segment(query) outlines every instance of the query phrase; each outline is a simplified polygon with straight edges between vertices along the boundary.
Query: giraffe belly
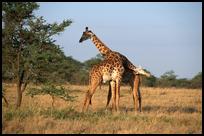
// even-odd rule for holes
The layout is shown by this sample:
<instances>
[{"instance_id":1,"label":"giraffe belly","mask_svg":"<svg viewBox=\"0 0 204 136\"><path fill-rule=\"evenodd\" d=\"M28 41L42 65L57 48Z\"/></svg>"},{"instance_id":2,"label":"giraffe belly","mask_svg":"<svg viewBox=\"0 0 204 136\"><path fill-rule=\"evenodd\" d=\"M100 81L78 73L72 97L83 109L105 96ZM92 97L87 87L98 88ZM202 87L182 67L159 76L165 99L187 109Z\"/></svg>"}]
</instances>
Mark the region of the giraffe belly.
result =
<instances>
[{"instance_id":1,"label":"giraffe belly","mask_svg":"<svg viewBox=\"0 0 204 136\"><path fill-rule=\"evenodd\" d=\"M117 77L118 74L117 71L114 70L111 75L111 79L115 81Z\"/></svg>"},{"instance_id":2,"label":"giraffe belly","mask_svg":"<svg viewBox=\"0 0 204 136\"><path fill-rule=\"evenodd\" d=\"M107 83L106 82L111 80L111 78L110 74L106 73L107 74L103 74L103 83Z\"/></svg>"}]
</instances>

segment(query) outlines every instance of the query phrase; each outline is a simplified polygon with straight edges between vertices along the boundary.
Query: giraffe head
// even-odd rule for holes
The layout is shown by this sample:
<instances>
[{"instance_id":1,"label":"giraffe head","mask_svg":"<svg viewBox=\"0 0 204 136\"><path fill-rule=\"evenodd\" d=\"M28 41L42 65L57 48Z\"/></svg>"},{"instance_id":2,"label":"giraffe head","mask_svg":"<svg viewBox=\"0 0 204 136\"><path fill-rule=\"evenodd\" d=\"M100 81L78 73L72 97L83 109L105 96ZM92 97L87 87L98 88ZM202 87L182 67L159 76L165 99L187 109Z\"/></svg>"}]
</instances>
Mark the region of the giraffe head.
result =
<instances>
[{"instance_id":1,"label":"giraffe head","mask_svg":"<svg viewBox=\"0 0 204 136\"><path fill-rule=\"evenodd\" d=\"M82 35L79 41L80 43L88 39L89 39L94 35L92 31L88 30L88 27L86 27L85 30Z\"/></svg>"},{"instance_id":2,"label":"giraffe head","mask_svg":"<svg viewBox=\"0 0 204 136\"><path fill-rule=\"evenodd\" d=\"M151 75L151 74L147 72L140 66L136 68L136 72L137 70L136 74L144 75L145 76L150 77Z\"/></svg>"}]
</instances>

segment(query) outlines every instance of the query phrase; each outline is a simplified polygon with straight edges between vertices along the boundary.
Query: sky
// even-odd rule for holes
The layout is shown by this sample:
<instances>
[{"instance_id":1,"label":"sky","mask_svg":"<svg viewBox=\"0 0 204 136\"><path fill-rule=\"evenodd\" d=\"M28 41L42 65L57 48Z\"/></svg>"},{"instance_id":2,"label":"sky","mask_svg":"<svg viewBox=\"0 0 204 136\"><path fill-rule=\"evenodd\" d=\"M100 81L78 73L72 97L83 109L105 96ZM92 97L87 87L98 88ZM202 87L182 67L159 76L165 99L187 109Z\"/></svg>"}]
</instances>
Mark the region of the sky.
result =
<instances>
[{"instance_id":1,"label":"sky","mask_svg":"<svg viewBox=\"0 0 204 136\"><path fill-rule=\"evenodd\" d=\"M75 59L83 62L91 58L96 56L99 52L93 43L89 40L79 43L79 40L86 26L93 32L110 48L115 51L117 51L124 55L136 66L140 65L144 68L151 72L154 76L159 77L166 72L172 70L174 71L178 78L193 78L197 73L202 71L202 2L180 2L172 3L165 2L161 3L157 2L150 3L150 2L91 2L39 2L40 8L34 12L36 16L42 16L48 23L52 23L56 22L59 23L66 19L71 19L73 22L66 30L59 35L55 37L56 44L60 45L66 56L71 56Z\"/></svg>"}]
</instances>

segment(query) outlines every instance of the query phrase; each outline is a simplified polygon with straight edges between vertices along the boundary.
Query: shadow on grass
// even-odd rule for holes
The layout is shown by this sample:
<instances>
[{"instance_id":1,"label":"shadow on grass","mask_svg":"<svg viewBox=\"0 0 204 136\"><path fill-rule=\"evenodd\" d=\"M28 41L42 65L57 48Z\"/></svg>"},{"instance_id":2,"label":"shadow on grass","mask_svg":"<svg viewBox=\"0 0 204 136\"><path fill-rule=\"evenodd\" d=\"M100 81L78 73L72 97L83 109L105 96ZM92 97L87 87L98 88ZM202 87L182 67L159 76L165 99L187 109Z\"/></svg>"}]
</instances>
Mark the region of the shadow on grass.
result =
<instances>
[{"instance_id":1,"label":"shadow on grass","mask_svg":"<svg viewBox=\"0 0 204 136\"><path fill-rule=\"evenodd\" d=\"M169 113L175 112L188 113L193 113L198 112L197 108L195 107L184 107L174 106L170 106L172 107L167 107L167 112L171 112Z\"/></svg>"},{"instance_id":2,"label":"shadow on grass","mask_svg":"<svg viewBox=\"0 0 204 136\"><path fill-rule=\"evenodd\" d=\"M199 112L196 107L186 107L172 106L168 107L160 106L154 106L150 105L152 106L144 106L142 109L142 111L147 112L155 112L159 111L171 113L177 112L186 113L190 113Z\"/></svg>"},{"instance_id":3,"label":"shadow on grass","mask_svg":"<svg viewBox=\"0 0 204 136\"><path fill-rule=\"evenodd\" d=\"M145 112L155 112L161 109L161 106L144 106L143 108L142 106L142 111Z\"/></svg>"},{"instance_id":4,"label":"shadow on grass","mask_svg":"<svg viewBox=\"0 0 204 136\"><path fill-rule=\"evenodd\" d=\"M199 112L196 107L184 107L183 109L182 107L182 112L189 113Z\"/></svg>"}]
</instances>

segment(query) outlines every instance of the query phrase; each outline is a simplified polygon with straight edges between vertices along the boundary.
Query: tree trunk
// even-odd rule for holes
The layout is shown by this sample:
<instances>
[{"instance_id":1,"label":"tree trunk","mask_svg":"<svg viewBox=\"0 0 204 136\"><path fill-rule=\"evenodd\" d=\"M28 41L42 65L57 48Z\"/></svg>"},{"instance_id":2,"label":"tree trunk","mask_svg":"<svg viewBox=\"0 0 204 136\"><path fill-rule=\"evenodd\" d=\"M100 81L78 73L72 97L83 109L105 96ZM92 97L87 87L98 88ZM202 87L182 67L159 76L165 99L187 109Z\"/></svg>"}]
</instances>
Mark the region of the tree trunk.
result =
<instances>
[{"instance_id":1,"label":"tree trunk","mask_svg":"<svg viewBox=\"0 0 204 136\"><path fill-rule=\"evenodd\" d=\"M22 98L21 84L21 83L18 82L17 85L17 92L16 105L16 109L20 107L21 106Z\"/></svg>"},{"instance_id":2,"label":"tree trunk","mask_svg":"<svg viewBox=\"0 0 204 136\"><path fill-rule=\"evenodd\" d=\"M21 105L23 94L23 93L25 90L29 82L29 78L26 78L25 80L25 72L23 69L23 72L19 74L18 75L17 80L18 78L17 83L17 92L16 105L16 109L20 107ZM23 83L23 81L24 79L25 81L24 82L26 83Z\"/></svg>"},{"instance_id":3,"label":"tree trunk","mask_svg":"<svg viewBox=\"0 0 204 136\"><path fill-rule=\"evenodd\" d=\"M17 90L16 103L16 109L20 107L21 106L22 96L21 86L22 84L21 79L22 77L20 69L20 55L21 53L20 52L21 48L20 48L17 55L17 75L16 73L17 77L17 84L16 82L17 86Z\"/></svg>"},{"instance_id":4,"label":"tree trunk","mask_svg":"<svg viewBox=\"0 0 204 136\"><path fill-rule=\"evenodd\" d=\"M6 104L6 106L7 108L9 104L5 96L3 94L3 98Z\"/></svg>"}]
</instances>

